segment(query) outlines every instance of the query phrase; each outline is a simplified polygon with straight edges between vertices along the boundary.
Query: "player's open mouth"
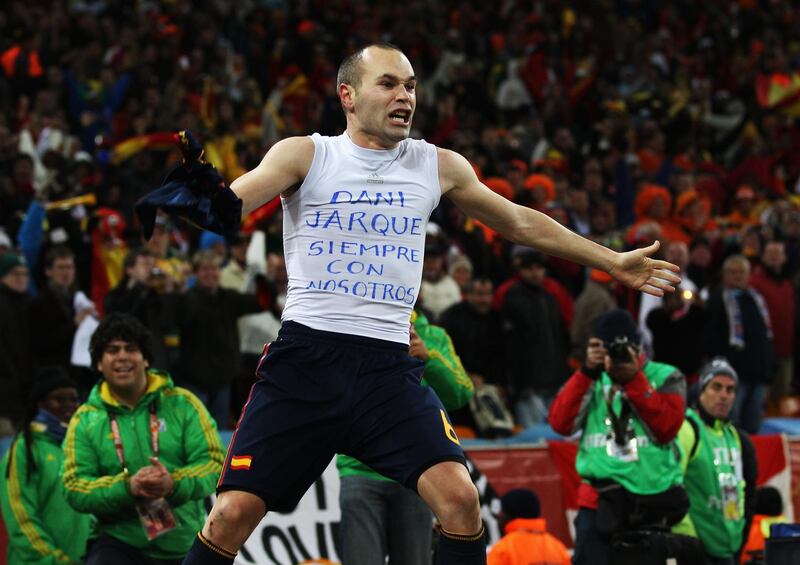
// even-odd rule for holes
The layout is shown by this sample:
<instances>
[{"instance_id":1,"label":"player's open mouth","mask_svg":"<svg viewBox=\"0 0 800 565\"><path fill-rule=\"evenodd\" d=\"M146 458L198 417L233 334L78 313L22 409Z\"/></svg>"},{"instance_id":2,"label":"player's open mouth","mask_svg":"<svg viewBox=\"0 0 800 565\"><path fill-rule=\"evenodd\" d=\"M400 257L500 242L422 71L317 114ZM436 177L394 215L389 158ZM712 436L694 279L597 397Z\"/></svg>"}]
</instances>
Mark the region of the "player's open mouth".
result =
<instances>
[{"instance_id":1,"label":"player's open mouth","mask_svg":"<svg viewBox=\"0 0 800 565\"><path fill-rule=\"evenodd\" d=\"M402 125L408 125L410 119L411 113L409 110L397 110L389 114L389 118L391 122Z\"/></svg>"}]
</instances>

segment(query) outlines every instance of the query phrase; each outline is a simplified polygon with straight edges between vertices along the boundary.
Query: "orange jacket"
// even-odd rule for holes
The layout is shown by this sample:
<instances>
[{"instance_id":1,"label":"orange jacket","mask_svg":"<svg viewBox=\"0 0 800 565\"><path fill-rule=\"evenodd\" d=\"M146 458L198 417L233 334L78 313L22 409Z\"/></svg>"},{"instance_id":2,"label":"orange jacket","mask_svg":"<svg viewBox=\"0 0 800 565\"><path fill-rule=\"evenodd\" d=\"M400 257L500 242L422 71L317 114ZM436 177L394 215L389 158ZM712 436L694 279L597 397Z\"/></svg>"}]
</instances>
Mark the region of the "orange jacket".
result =
<instances>
[{"instance_id":1,"label":"orange jacket","mask_svg":"<svg viewBox=\"0 0 800 565\"><path fill-rule=\"evenodd\" d=\"M765 539L769 537L770 525L780 523L786 523L790 520L784 515L776 516L771 516L756 514L753 518L748 538L741 555L741 563L744 564L749 560L754 552L764 551L765 547Z\"/></svg>"},{"instance_id":2,"label":"orange jacket","mask_svg":"<svg viewBox=\"0 0 800 565\"><path fill-rule=\"evenodd\" d=\"M545 518L532 519L519 518L511 521L506 525L505 530L506 535L491 548L487 558L487 565L570 565L570 556L564 544L547 532Z\"/></svg>"}]
</instances>

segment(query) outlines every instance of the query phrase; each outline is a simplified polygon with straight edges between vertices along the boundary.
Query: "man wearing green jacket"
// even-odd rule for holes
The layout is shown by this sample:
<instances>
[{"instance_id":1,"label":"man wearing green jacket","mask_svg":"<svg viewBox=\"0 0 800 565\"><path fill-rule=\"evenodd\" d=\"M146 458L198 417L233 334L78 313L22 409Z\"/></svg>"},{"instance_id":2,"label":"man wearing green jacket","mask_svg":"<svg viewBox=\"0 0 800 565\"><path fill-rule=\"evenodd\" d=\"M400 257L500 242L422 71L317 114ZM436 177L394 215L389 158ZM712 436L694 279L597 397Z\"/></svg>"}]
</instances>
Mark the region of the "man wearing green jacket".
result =
<instances>
[{"instance_id":1,"label":"man wearing green jacket","mask_svg":"<svg viewBox=\"0 0 800 565\"><path fill-rule=\"evenodd\" d=\"M735 427L730 420L736 394L738 375L725 358L717 357L701 369L699 381L700 392L696 408L687 410L686 419L677 437L682 453L682 465L685 475L684 481L690 503L689 514L674 528L676 532L698 537L706 553L706 565L733 565L744 542L752 519L757 475L757 461L753 445L747 434Z\"/></svg>"},{"instance_id":2,"label":"man wearing green jacket","mask_svg":"<svg viewBox=\"0 0 800 565\"><path fill-rule=\"evenodd\" d=\"M419 496L402 485L382 476L354 458L338 454L337 463L341 480L340 501L341 514L340 535L341 562L347 565L383 565L388 555L390 565L430 565L432 542L432 513ZM469 402L474 392L474 386L454 350L452 342L444 329L430 324L425 316L417 311L413 311L409 354L425 363L421 384L432 387L447 410L459 408ZM448 430L448 436L454 441L459 441L446 415L442 411L442 421Z\"/></svg>"},{"instance_id":3,"label":"man wearing green jacket","mask_svg":"<svg viewBox=\"0 0 800 565\"><path fill-rule=\"evenodd\" d=\"M0 463L0 507L8 536L6 556L8 564L48 565L80 563L85 551L91 523L91 516L77 512L68 505L61 491L61 469L64 457L61 445L70 418L78 407L79 401L77 385L70 379L66 369L54 366L40 369L33 387L22 430Z\"/></svg>"},{"instance_id":4,"label":"man wearing green jacket","mask_svg":"<svg viewBox=\"0 0 800 565\"><path fill-rule=\"evenodd\" d=\"M64 444L65 455L63 485L67 500L74 509L95 515L97 522L87 557L87 565L130 562L148 564L179 564L189 549L205 518L203 499L213 492L223 463L223 454L215 424L200 401L187 390L174 386L168 374L149 369L149 332L136 318L125 314L112 314L101 323L92 337L90 348L93 364L103 377L92 390L87 403L80 407L71 420Z\"/></svg>"}]
</instances>

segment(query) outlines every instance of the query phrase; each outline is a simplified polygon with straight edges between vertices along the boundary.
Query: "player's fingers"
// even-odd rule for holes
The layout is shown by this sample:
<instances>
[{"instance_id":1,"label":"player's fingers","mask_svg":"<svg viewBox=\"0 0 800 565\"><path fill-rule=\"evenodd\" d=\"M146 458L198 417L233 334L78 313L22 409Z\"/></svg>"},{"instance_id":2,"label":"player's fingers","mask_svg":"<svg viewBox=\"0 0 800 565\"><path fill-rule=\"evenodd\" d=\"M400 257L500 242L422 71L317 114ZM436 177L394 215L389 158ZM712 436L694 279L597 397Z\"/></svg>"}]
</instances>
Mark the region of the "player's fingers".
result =
<instances>
[{"instance_id":1,"label":"player's fingers","mask_svg":"<svg viewBox=\"0 0 800 565\"><path fill-rule=\"evenodd\" d=\"M639 290L647 294L658 297L664 297L664 291L659 288L652 286L648 283L648 284L643 285Z\"/></svg>"},{"instance_id":2,"label":"player's fingers","mask_svg":"<svg viewBox=\"0 0 800 565\"><path fill-rule=\"evenodd\" d=\"M646 256L650 256L654 254L660 247L660 242L657 240L650 245L646 247L642 248L642 250Z\"/></svg>"},{"instance_id":3,"label":"player's fingers","mask_svg":"<svg viewBox=\"0 0 800 565\"><path fill-rule=\"evenodd\" d=\"M664 291L674 291L674 286L667 282L657 277L653 276L647 281L647 285L655 287Z\"/></svg>"},{"instance_id":4,"label":"player's fingers","mask_svg":"<svg viewBox=\"0 0 800 565\"><path fill-rule=\"evenodd\" d=\"M670 272L680 272L680 267L676 265L666 261L660 260L652 260L652 263L655 269Z\"/></svg>"},{"instance_id":5,"label":"player's fingers","mask_svg":"<svg viewBox=\"0 0 800 565\"><path fill-rule=\"evenodd\" d=\"M662 270L654 270L650 277L651 280L658 280L674 286L676 286L680 284L682 280L681 277L670 271Z\"/></svg>"}]
</instances>

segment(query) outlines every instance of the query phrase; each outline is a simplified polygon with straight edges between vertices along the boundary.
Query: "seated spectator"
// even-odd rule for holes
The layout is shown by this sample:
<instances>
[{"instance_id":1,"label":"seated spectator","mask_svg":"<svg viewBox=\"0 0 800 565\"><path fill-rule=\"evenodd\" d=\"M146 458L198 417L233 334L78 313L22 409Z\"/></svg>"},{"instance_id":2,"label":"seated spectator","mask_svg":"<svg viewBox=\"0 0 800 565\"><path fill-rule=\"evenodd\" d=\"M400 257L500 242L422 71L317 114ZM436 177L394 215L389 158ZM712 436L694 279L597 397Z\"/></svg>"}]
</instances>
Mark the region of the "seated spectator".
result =
<instances>
[{"instance_id":1,"label":"seated spectator","mask_svg":"<svg viewBox=\"0 0 800 565\"><path fill-rule=\"evenodd\" d=\"M8 537L6 555L8 564L47 565L59 563L79 563L84 555L91 524L91 516L76 511L68 505L61 488L61 473L64 456L62 445L69 421L79 405L78 389L75 382L71 380L65 367L49 366L39 370L27 407L23 428L0 463L0 507Z\"/></svg>"},{"instance_id":2,"label":"seated spectator","mask_svg":"<svg viewBox=\"0 0 800 565\"><path fill-rule=\"evenodd\" d=\"M153 565L178 565L189 550L205 518L204 499L213 492L223 464L223 453L214 422L201 402L190 391L174 386L169 374L150 368L149 331L132 315L118 314L108 315L93 334L90 347L93 365L103 378L92 390L89 399L73 416L64 443L65 458L63 484L67 501L76 511L95 515L97 522L89 546L86 565L132 562Z\"/></svg>"},{"instance_id":3,"label":"seated spectator","mask_svg":"<svg viewBox=\"0 0 800 565\"><path fill-rule=\"evenodd\" d=\"M487 558L487 565L528 565L532 563L545 563L549 565L567 565L571 563L569 554L563 543L547 532L546 520L541 517L539 497L532 491L527 489L513 489L501 497L501 508L498 518L498 524L504 536L490 548Z\"/></svg>"}]
</instances>

